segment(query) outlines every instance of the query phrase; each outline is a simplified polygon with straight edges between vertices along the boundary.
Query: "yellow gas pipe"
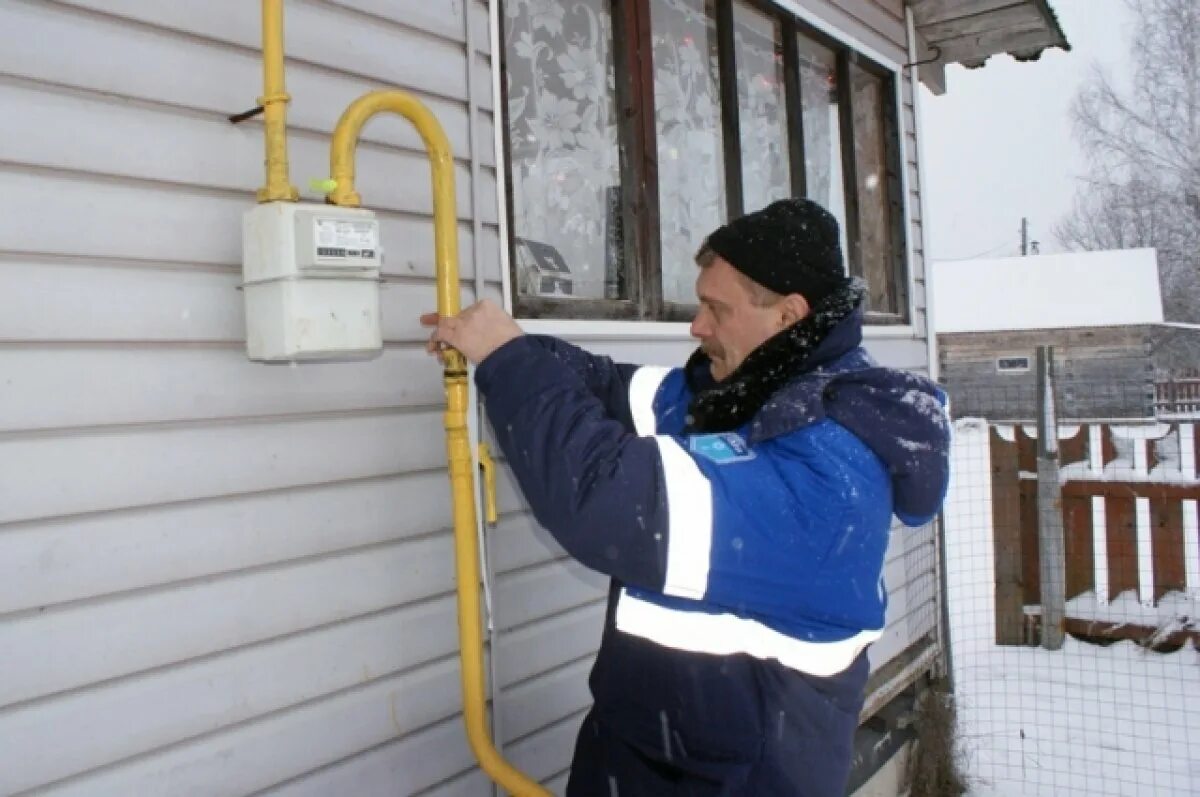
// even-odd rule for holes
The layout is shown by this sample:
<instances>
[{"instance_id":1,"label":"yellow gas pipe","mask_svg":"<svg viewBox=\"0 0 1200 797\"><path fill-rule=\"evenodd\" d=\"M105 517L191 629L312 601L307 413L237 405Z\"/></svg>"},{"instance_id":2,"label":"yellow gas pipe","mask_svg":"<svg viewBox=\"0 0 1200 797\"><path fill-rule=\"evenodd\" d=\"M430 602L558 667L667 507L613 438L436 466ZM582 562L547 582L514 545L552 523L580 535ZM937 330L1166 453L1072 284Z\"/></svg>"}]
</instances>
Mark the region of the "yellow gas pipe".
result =
<instances>
[{"instance_id":1,"label":"yellow gas pipe","mask_svg":"<svg viewBox=\"0 0 1200 797\"><path fill-rule=\"evenodd\" d=\"M266 157L266 185L257 192L258 202L265 202L281 200L294 201L298 200L298 189L290 184L286 132L286 105L291 100L285 89L284 75L283 20L282 0L262 0L262 27L264 92L257 102L263 108Z\"/></svg>"},{"instance_id":2,"label":"yellow gas pipe","mask_svg":"<svg viewBox=\"0 0 1200 797\"><path fill-rule=\"evenodd\" d=\"M544 788L507 762L495 748L486 724L482 626L479 589L480 560L476 532L474 465L469 445L467 425L468 390L466 361L458 351L446 350L444 380L447 405L444 415L453 503L462 688L467 738L483 770L504 789L520 797L550 796ZM431 160L434 210L437 308L439 315L452 316L460 311L454 166L450 146L439 122L421 102L402 91L375 91L358 98L344 112L335 129L331 148L332 204L359 207L361 200L354 188L354 153L362 126L377 113L391 111L407 118L419 131Z\"/></svg>"}]
</instances>

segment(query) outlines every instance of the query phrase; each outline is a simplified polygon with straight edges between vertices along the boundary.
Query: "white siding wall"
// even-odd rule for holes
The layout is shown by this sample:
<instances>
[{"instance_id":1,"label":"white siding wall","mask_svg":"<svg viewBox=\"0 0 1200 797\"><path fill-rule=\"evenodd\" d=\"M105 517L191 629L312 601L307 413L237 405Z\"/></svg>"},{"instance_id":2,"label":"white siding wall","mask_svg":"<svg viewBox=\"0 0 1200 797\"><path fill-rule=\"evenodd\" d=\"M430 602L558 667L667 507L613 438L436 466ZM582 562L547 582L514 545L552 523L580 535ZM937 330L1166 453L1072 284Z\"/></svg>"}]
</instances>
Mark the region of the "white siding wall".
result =
<instances>
[{"instance_id":1,"label":"white siding wall","mask_svg":"<svg viewBox=\"0 0 1200 797\"><path fill-rule=\"evenodd\" d=\"M381 119L369 125L359 159L362 194L380 212L389 252L384 300L386 352L371 363L272 368L245 361L239 292L240 218L263 179L261 122L232 126L224 117L252 106L261 89L259 4L248 0L0 0L0 27L8 43L0 57L0 344L0 793L111 795L292 793L416 794L474 770L460 722L450 523L440 415L440 370L424 356L415 314L433 304L429 176L418 137L402 119ZM486 7L472 5L478 56L466 58L462 0L287 0L292 179L300 186L328 171L328 135L341 110L363 91L391 84L415 91L443 121L457 156L460 244L467 278L482 270L493 295L500 284ZM470 185L467 64L475 68L481 184ZM473 263L472 188L482 197L480 263Z\"/></svg>"},{"instance_id":2,"label":"white siding wall","mask_svg":"<svg viewBox=\"0 0 1200 797\"><path fill-rule=\"evenodd\" d=\"M232 127L224 117L251 106L261 90L258 3L241 0L0 0L0 108L0 425L0 795L38 789L50 794L490 794L465 745L460 719L449 510L440 419L440 372L425 359L415 315L434 303L428 171L415 133L403 120L382 118L368 126L358 160L365 202L380 212L388 251L384 296L385 354L373 363L271 368L245 361L239 293L240 218L262 181L262 129L257 119ZM466 284L480 271L489 295L500 291L486 7L472 3L479 185L471 185L463 0L287 0L292 181L302 187L327 171L328 134L345 104L366 90L391 84L417 92L442 120L458 158L459 247ZM519 765L561 790L579 721L589 702L585 681L602 623L605 583L571 562L529 516L507 474L501 480L501 524L487 534L496 605L499 730L506 751ZM893 593L887 634L872 654L877 666L933 627L932 537L898 533L886 566ZM801 0L800 5L896 62L903 62L900 0ZM905 88L917 316L911 335L869 338L869 346L888 364L923 370L927 365L911 88ZM583 341L624 361L678 363L691 351L689 341L616 338ZM481 238L475 248L471 190L476 192Z\"/></svg>"}]
</instances>

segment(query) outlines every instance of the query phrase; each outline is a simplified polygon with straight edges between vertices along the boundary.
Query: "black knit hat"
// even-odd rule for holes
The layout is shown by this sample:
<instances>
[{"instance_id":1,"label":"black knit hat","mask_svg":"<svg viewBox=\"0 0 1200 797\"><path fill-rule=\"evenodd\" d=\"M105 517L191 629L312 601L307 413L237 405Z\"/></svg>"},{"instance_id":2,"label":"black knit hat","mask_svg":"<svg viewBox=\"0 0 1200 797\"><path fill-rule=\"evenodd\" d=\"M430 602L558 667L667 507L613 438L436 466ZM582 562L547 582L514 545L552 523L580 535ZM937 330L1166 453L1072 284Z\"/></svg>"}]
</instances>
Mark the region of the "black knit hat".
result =
<instances>
[{"instance_id":1,"label":"black knit hat","mask_svg":"<svg viewBox=\"0 0 1200 797\"><path fill-rule=\"evenodd\" d=\"M843 256L839 241L839 228L836 218L817 203L807 199L792 198L777 201L759 211L745 215L719 228L708 237L704 245L757 283L779 294L800 293L813 306L848 283L843 267Z\"/></svg>"}]
</instances>

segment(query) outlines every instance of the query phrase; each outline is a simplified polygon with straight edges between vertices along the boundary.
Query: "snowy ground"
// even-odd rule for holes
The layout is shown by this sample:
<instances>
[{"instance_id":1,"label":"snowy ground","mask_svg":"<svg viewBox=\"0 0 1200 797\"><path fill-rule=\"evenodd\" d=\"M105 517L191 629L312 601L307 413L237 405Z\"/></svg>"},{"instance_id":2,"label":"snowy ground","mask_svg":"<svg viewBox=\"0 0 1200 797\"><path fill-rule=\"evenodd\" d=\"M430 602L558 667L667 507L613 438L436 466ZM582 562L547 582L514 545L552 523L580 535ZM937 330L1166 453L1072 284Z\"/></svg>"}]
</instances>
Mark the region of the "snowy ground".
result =
<instances>
[{"instance_id":1,"label":"snowy ground","mask_svg":"<svg viewBox=\"0 0 1200 797\"><path fill-rule=\"evenodd\" d=\"M1103 648L1069 639L1061 651L995 645L991 506L986 425L965 420L956 426L954 480L946 508L948 591L952 653L962 746L974 797L1062 797L1102 795L1175 796L1200 794L1200 652L1190 645L1171 655L1148 652L1128 641Z\"/></svg>"}]
</instances>

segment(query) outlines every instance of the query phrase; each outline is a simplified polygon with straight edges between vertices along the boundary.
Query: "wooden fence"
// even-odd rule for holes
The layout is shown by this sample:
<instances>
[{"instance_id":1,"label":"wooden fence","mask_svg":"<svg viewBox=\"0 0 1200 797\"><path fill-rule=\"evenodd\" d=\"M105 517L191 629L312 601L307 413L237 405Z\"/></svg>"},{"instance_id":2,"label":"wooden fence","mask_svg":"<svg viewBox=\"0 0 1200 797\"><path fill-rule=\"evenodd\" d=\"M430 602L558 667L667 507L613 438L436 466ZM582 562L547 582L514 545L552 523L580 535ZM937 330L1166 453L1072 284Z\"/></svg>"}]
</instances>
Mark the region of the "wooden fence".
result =
<instances>
[{"instance_id":1,"label":"wooden fence","mask_svg":"<svg viewBox=\"0 0 1200 797\"><path fill-rule=\"evenodd\" d=\"M1129 425L1091 424L1059 427L1059 477L1062 487L1063 530L1066 556L1066 632L1091 638L1153 640L1156 644L1177 645L1190 636L1200 644L1200 625L1195 617L1166 630L1146 618L1167 598L1190 600L1200 594L1200 538L1196 508L1200 495L1197 425L1192 423ZM1031 426L991 425L990 446L996 589L996 631L998 644L1035 644L1040 628L1041 583L1039 561L1035 430ZM1113 616L1104 609L1128 591L1133 591L1141 620ZM1091 609L1071 611L1076 598Z\"/></svg>"},{"instance_id":2,"label":"wooden fence","mask_svg":"<svg viewBox=\"0 0 1200 797\"><path fill-rule=\"evenodd\" d=\"M1155 382L1154 392L1155 392L1154 404L1155 416L1167 416L1200 415L1200 377L1190 376L1183 378L1174 378Z\"/></svg>"}]
</instances>

